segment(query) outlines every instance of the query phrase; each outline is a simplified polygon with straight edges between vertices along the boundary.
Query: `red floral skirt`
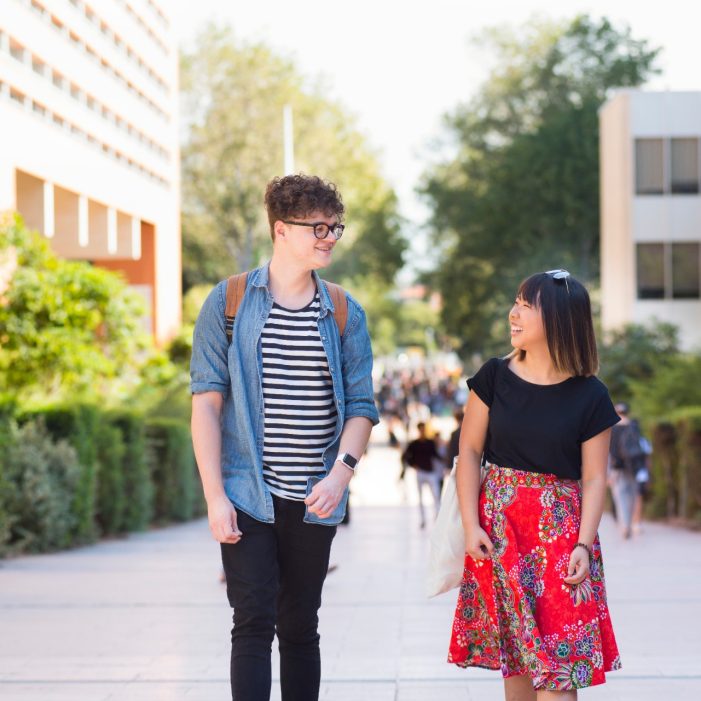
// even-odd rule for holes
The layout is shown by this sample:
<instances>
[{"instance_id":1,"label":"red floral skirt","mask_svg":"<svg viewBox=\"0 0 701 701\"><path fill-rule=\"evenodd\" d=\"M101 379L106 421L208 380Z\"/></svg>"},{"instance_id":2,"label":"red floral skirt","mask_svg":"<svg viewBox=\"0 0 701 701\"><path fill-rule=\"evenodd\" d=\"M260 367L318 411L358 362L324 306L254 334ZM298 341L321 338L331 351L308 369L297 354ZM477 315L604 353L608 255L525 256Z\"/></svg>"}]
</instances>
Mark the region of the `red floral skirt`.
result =
<instances>
[{"instance_id":1,"label":"red floral skirt","mask_svg":"<svg viewBox=\"0 0 701 701\"><path fill-rule=\"evenodd\" d=\"M561 479L556 476L490 466L482 485L479 503L480 523L496 547L492 558L478 561L467 555L452 631L448 661L463 667L474 666L501 670L504 677L519 675L530 676L535 689L569 690L605 683L605 672L621 668L620 660L607 605L600 543L596 537L589 576L579 585L565 585L570 554L578 540L581 509L581 489L578 481Z\"/></svg>"}]
</instances>

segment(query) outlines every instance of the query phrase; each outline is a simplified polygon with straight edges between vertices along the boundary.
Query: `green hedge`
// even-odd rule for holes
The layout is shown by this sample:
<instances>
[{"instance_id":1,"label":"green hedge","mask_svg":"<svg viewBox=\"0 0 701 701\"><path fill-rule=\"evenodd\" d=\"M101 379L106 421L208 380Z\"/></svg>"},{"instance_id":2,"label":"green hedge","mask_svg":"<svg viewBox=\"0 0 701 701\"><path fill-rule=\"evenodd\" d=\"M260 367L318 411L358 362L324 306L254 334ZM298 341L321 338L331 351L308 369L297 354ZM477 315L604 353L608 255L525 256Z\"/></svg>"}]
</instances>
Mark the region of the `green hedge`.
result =
<instances>
[{"instance_id":1,"label":"green hedge","mask_svg":"<svg viewBox=\"0 0 701 701\"><path fill-rule=\"evenodd\" d=\"M116 410L108 413L109 421L121 431L124 448L122 467L122 474L125 503L120 531L127 532L145 530L153 520L154 489L147 459L146 450L145 419L139 412Z\"/></svg>"},{"instance_id":2,"label":"green hedge","mask_svg":"<svg viewBox=\"0 0 701 701\"><path fill-rule=\"evenodd\" d=\"M3 472L6 480L4 499L6 512L4 552L44 552L70 546L74 542L78 517L75 511L73 496L77 491L83 474L76 450L65 440L53 441L42 419L34 419L20 427L10 426L10 440L3 454Z\"/></svg>"},{"instance_id":3,"label":"green hedge","mask_svg":"<svg viewBox=\"0 0 701 701\"><path fill-rule=\"evenodd\" d=\"M152 524L186 520L206 513L192 449L188 423L179 419L147 418L136 410L104 410L92 404L56 405L24 412L17 416L0 400L0 554L53 550L91 542L101 535L114 535L148 528Z\"/></svg>"},{"instance_id":4,"label":"green hedge","mask_svg":"<svg viewBox=\"0 0 701 701\"><path fill-rule=\"evenodd\" d=\"M79 461L81 474L73 496L72 511L75 517L73 529L73 542L77 544L94 542L100 533L95 516L97 508L97 493L99 465L97 436L100 427L101 415L99 408L90 404L75 404L73 405L57 405L34 410L25 413L19 418L22 422L33 419L43 420L50 435L56 440L65 440L75 449Z\"/></svg>"},{"instance_id":5,"label":"green hedge","mask_svg":"<svg viewBox=\"0 0 701 701\"><path fill-rule=\"evenodd\" d=\"M191 443L189 427L178 419L162 418L155 418L147 421L146 428L148 447L147 453L151 469L151 477L155 488L154 509L154 517L157 522L172 521L182 521L192 518L198 511L196 503L199 486L196 474L196 465Z\"/></svg>"},{"instance_id":6,"label":"green hedge","mask_svg":"<svg viewBox=\"0 0 701 701\"><path fill-rule=\"evenodd\" d=\"M653 497L649 506L650 515L661 517L676 517L684 519L701 521L701 407L687 407L677 411L668 420L653 422L652 430L653 444Z\"/></svg>"}]
</instances>

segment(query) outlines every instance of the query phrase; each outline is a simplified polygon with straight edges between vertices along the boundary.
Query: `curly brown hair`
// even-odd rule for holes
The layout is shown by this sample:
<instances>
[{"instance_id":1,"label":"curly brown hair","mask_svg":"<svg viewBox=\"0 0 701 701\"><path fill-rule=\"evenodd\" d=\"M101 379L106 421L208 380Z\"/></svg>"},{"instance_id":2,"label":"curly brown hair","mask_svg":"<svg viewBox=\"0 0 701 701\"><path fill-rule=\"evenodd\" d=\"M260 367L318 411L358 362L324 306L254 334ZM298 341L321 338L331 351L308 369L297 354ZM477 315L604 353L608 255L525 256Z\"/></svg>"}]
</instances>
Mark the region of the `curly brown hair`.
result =
<instances>
[{"instance_id":1,"label":"curly brown hair","mask_svg":"<svg viewBox=\"0 0 701 701\"><path fill-rule=\"evenodd\" d=\"M265 195L265 205L268 213L271 235L274 242L274 225L276 221L297 218L303 218L314 212L321 212L327 216L336 215L340 223L345 211L341 196L335 184L326 181L316 176L310 176L302 174L274 178L267 184Z\"/></svg>"}]
</instances>

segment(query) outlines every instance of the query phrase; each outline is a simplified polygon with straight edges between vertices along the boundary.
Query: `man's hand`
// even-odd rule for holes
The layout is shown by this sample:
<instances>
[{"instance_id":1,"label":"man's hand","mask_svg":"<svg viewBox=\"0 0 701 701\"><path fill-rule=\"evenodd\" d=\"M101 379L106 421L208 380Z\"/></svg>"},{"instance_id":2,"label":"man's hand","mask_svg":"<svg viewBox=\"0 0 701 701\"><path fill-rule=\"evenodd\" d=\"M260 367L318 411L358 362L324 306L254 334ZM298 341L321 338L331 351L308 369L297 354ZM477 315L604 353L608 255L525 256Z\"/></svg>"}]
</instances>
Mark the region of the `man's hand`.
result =
<instances>
[{"instance_id":1,"label":"man's hand","mask_svg":"<svg viewBox=\"0 0 701 701\"><path fill-rule=\"evenodd\" d=\"M328 518L333 512L341 501L344 491L353 475L352 470L337 462L336 462L328 475L313 487L308 497L304 500L309 512L317 515L321 518Z\"/></svg>"},{"instance_id":2,"label":"man's hand","mask_svg":"<svg viewBox=\"0 0 701 701\"><path fill-rule=\"evenodd\" d=\"M210 529L214 539L221 543L226 543L235 544L241 539L242 535L238 528L237 521L237 514L233 505L226 495L224 494L208 502L208 517Z\"/></svg>"}]
</instances>

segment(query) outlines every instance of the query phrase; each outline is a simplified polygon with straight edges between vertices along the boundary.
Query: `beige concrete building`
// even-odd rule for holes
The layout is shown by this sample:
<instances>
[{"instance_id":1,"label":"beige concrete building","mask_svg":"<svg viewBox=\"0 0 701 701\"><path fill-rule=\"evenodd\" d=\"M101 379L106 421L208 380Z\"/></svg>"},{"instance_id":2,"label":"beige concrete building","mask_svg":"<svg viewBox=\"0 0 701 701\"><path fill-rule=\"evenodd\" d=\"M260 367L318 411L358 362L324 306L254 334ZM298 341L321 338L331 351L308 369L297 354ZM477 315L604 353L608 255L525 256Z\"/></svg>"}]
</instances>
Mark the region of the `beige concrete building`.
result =
<instances>
[{"instance_id":1,"label":"beige concrete building","mask_svg":"<svg viewBox=\"0 0 701 701\"><path fill-rule=\"evenodd\" d=\"M602 322L605 330L614 329L628 323L646 323L654 318L673 323L679 327L681 345L686 349L701 349L701 195L700 190L701 92L649 92L626 90L618 93L602 107L600 114L601 198L601 250Z\"/></svg>"},{"instance_id":2,"label":"beige concrete building","mask_svg":"<svg viewBox=\"0 0 701 701\"><path fill-rule=\"evenodd\" d=\"M48 237L54 250L65 258L87 260L102 267L122 271L128 280L146 298L150 314L146 322L158 341L166 340L179 329L181 302L181 265L178 124L178 61L175 37L164 2L149 0L3 0L0 10L0 209L18 209L28 224Z\"/></svg>"}]
</instances>

